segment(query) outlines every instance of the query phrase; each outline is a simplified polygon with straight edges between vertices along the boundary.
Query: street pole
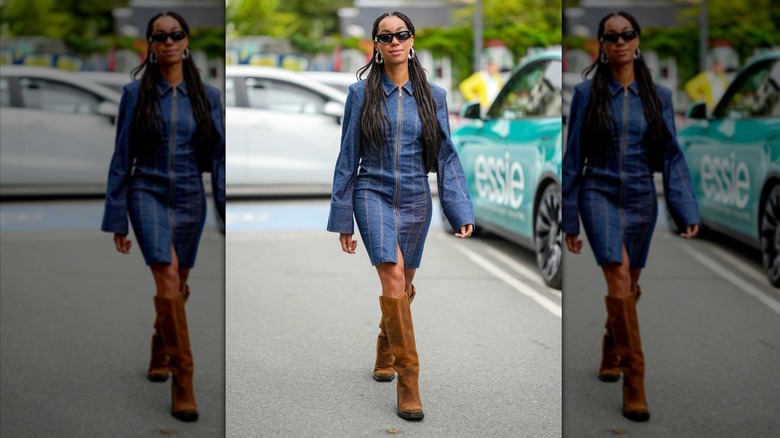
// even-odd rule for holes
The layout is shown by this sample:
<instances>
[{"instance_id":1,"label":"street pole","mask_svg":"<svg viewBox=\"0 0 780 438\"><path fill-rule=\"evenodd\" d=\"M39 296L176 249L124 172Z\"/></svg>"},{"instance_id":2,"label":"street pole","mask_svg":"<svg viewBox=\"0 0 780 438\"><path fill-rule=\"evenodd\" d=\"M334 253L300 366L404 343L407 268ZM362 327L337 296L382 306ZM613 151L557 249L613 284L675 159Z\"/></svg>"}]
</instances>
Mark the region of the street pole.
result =
<instances>
[{"instance_id":1,"label":"street pole","mask_svg":"<svg viewBox=\"0 0 780 438\"><path fill-rule=\"evenodd\" d=\"M482 30L483 32L482 2L481 0L475 0L474 17L474 40L473 57L474 59L473 64L474 72L482 70L482 66L481 59L482 55L483 37Z\"/></svg>"},{"instance_id":2,"label":"street pole","mask_svg":"<svg viewBox=\"0 0 780 438\"><path fill-rule=\"evenodd\" d=\"M700 71L706 71L708 68L707 56L708 52L708 19L707 0L701 0L700 17L700 32L699 37L700 41Z\"/></svg>"}]
</instances>

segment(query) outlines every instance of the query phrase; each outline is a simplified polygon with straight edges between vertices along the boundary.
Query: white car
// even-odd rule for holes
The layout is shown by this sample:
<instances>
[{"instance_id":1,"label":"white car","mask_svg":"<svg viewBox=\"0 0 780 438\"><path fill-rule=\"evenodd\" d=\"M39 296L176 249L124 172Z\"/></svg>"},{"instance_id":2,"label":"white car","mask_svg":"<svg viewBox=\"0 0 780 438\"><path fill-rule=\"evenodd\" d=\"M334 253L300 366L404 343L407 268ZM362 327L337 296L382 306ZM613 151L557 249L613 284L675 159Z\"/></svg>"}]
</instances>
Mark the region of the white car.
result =
<instances>
[{"instance_id":1,"label":"white car","mask_svg":"<svg viewBox=\"0 0 780 438\"><path fill-rule=\"evenodd\" d=\"M226 71L225 97L226 107L226 151L227 196L280 194L328 194L331 190L335 163L340 149L341 127L347 94L296 72L277 68L253 66L227 66Z\"/></svg>"},{"instance_id":2,"label":"white car","mask_svg":"<svg viewBox=\"0 0 780 438\"><path fill-rule=\"evenodd\" d=\"M0 70L0 195L81 194L103 194L105 190L108 168L114 150L115 126L120 94L74 74L55 69L39 67L3 66Z\"/></svg>"}]
</instances>

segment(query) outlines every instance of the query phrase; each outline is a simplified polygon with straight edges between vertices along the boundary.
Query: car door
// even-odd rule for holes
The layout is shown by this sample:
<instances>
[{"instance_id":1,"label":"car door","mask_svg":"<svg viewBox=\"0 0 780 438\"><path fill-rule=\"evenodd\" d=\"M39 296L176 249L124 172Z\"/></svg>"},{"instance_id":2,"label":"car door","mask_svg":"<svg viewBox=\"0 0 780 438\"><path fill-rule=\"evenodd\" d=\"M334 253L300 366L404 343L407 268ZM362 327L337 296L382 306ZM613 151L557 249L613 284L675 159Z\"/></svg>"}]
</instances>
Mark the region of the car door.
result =
<instances>
[{"instance_id":1,"label":"car door","mask_svg":"<svg viewBox=\"0 0 780 438\"><path fill-rule=\"evenodd\" d=\"M495 180L495 185L491 184L487 199L494 213L490 220L503 228L528 239L533 237L533 214L536 186L543 171L548 152L555 149L554 144L560 134L562 97L561 90L561 63L553 60L541 60L528 65L512 76L488 111L488 123L495 138L498 154L493 156L493 166L488 166L488 179L491 183Z\"/></svg>"},{"instance_id":2,"label":"car door","mask_svg":"<svg viewBox=\"0 0 780 438\"><path fill-rule=\"evenodd\" d=\"M20 180L20 184L43 185L105 185L107 171L114 149L115 126L112 118L98 113L102 98L80 87L55 80L37 77L19 77L19 88L21 100L20 125L23 129L22 140L23 147Z\"/></svg>"},{"instance_id":3,"label":"car door","mask_svg":"<svg viewBox=\"0 0 780 438\"><path fill-rule=\"evenodd\" d=\"M24 112L12 106L12 93L16 94L14 87L17 82L15 78L5 76L0 78L0 185L6 186L20 183L21 168L23 161L22 150L23 132L22 125Z\"/></svg>"},{"instance_id":4,"label":"car door","mask_svg":"<svg viewBox=\"0 0 780 438\"><path fill-rule=\"evenodd\" d=\"M715 109L711 120L695 122L694 127L687 129L684 140L694 184L704 222L714 228L732 231L753 238L757 235L759 193L768 164L768 139L771 131L777 136L777 115L772 119L772 112L776 111L778 76L777 60L767 60L751 67L740 75L730 87ZM765 91L774 88L770 93Z\"/></svg>"},{"instance_id":5,"label":"car door","mask_svg":"<svg viewBox=\"0 0 780 438\"><path fill-rule=\"evenodd\" d=\"M246 102L230 109L228 116L230 126L228 140L231 160L230 169L241 168L237 182L228 170L229 182L248 184L332 184L333 170L340 147L341 128L340 117L325 114L326 105L332 101L316 92L291 82L263 77L245 77L240 85L244 89ZM343 103L339 103L342 111L335 111L343 115Z\"/></svg>"}]
</instances>

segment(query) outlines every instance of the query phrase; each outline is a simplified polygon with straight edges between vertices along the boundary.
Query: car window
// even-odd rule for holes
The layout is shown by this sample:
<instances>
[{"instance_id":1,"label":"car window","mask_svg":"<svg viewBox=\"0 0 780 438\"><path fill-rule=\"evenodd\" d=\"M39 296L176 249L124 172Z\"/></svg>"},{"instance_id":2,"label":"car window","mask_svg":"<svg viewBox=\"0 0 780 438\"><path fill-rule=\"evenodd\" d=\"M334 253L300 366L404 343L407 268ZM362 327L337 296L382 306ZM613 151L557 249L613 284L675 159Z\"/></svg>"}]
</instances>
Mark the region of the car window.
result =
<instances>
[{"instance_id":1,"label":"car window","mask_svg":"<svg viewBox=\"0 0 780 438\"><path fill-rule=\"evenodd\" d=\"M0 77L0 107L10 107L10 86L8 78Z\"/></svg>"},{"instance_id":2,"label":"car window","mask_svg":"<svg viewBox=\"0 0 780 438\"><path fill-rule=\"evenodd\" d=\"M560 116L562 105L562 74L560 61L546 61L537 63L523 70L510 80L491 108L488 115L493 118L515 119L536 116Z\"/></svg>"},{"instance_id":3,"label":"car window","mask_svg":"<svg viewBox=\"0 0 780 438\"><path fill-rule=\"evenodd\" d=\"M714 112L715 118L727 118L738 119L760 117L780 117L780 62L776 60L763 63L749 70L741 76Z\"/></svg>"},{"instance_id":4,"label":"car window","mask_svg":"<svg viewBox=\"0 0 780 438\"><path fill-rule=\"evenodd\" d=\"M296 85L268 79L252 78L246 78L247 97L250 107L290 113L317 114L322 114L326 99L319 95Z\"/></svg>"},{"instance_id":5,"label":"car window","mask_svg":"<svg viewBox=\"0 0 780 438\"><path fill-rule=\"evenodd\" d=\"M64 113L91 115L97 114L97 109L101 99L85 90L59 82L38 78L20 78L20 87L23 107L25 108Z\"/></svg>"},{"instance_id":6,"label":"car window","mask_svg":"<svg viewBox=\"0 0 780 438\"><path fill-rule=\"evenodd\" d=\"M225 80L225 103L226 107L233 107L237 106L236 101L236 94L235 83L234 78L228 76Z\"/></svg>"}]
</instances>

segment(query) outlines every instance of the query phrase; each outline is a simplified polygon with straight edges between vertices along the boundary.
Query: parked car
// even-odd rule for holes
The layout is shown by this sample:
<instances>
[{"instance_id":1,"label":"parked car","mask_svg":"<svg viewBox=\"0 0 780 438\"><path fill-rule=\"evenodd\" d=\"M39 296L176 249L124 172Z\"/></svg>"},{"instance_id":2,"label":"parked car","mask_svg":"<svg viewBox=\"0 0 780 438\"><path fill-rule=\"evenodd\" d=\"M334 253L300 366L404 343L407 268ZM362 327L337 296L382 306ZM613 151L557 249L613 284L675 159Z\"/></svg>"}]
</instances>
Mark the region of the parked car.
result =
<instances>
[{"instance_id":1,"label":"parked car","mask_svg":"<svg viewBox=\"0 0 780 438\"><path fill-rule=\"evenodd\" d=\"M0 195L47 194L104 194L108 167L114 148L115 126L120 94L74 74L50 68L14 66L2 66L0 72Z\"/></svg>"},{"instance_id":2,"label":"parked car","mask_svg":"<svg viewBox=\"0 0 780 438\"><path fill-rule=\"evenodd\" d=\"M695 121L678 134L678 140L686 157L700 209L703 226L734 237L760 249L766 274L773 285L780 287L780 52L776 51L759 57L744 67L729 87L714 109L712 116L707 117L704 102L694 102L688 107L687 116Z\"/></svg>"},{"instance_id":3,"label":"parked car","mask_svg":"<svg viewBox=\"0 0 780 438\"><path fill-rule=\"evenodd\" d=\"M479 102L469 102L464 105L461 116L467 120L453 135L453 140L464 168L475 210L477 229L488 230L535 251L539 272L547 285L560 289L562 281L561 189L562 65L560 52L546 52L532 57L516 68L484 117L480 117Z\"/></svg>"},{"instance_id":4,"label":"parked car","mask_svg":"<svg viewBox=\"0 0 780 438\"><path fill-rule=\"evenodd\" d=\"M357 81L356 73L342 72L312 71L303 71L302 74L318 81L322 83L338 89L344 93L348 93L349 86Z\"/></svg>"},{"instance_id":5,"label":"parked car","mask_svg":"<svg viewBox=\"0 0 780 438\"><path fill-rule=\"evenodd\" d=\"M226 168L228 196L267 194L330 194L335 163L340 149L341 126L347 94L296 72L277 68L253 66L227 66L226 71L226 117L227 159Z\"/></svg>"},{"instance_id":6,"label":"parked car","mask_svg":"<svg viewBox=\"0 0 780 438\"><path fill-rule=\"evenodd\" d=\"M133 80L130 75L130 73L87 71L80 71L75 74L81 77L89 80L111 89L116 92L121 94L124 86Z\"/></svg>"}]
</instances>

